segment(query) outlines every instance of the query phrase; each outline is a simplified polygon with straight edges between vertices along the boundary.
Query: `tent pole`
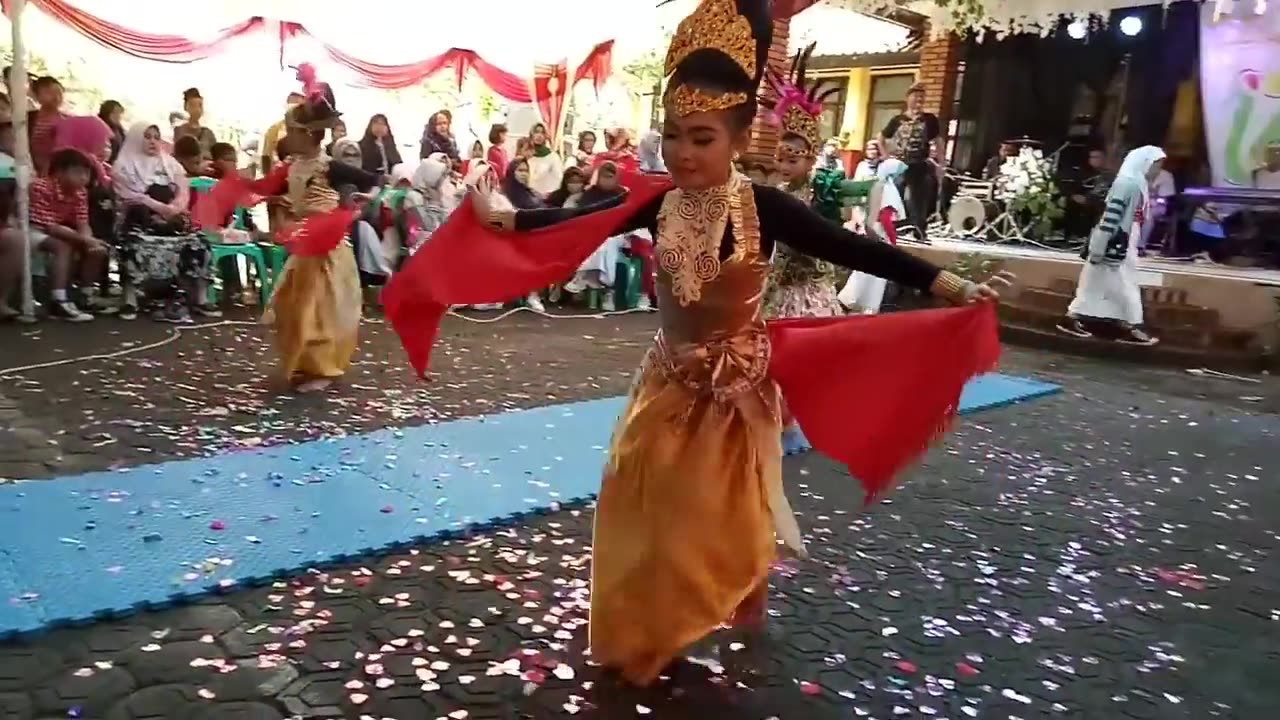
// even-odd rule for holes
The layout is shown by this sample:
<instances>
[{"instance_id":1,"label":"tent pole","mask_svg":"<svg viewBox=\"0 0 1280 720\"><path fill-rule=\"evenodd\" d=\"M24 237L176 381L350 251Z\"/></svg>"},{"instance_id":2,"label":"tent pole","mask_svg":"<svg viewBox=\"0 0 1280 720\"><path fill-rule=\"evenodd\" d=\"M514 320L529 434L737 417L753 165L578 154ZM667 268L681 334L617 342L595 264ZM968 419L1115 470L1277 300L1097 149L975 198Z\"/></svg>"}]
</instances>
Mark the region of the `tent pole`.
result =
<instances>
[{"instance_id":1,"label":"tent pole","mask_svg":"<svg viewBox=\"0 0 1280 720\"><path fill-rule=\"evenodd\" d=\"M16 208L18 228L22 235L24 244L23 259L21 312L24 319L34 319L34 305L32 275L32 246L29 217L29 189L32 177L32 162L30 152L28 129L29 90L28 85L27 60L22 29L25 0L9 0L11 18L13 61L9 79L9 94L12 111L12 121L15 143Z\"/></svg>"}]
</instances>

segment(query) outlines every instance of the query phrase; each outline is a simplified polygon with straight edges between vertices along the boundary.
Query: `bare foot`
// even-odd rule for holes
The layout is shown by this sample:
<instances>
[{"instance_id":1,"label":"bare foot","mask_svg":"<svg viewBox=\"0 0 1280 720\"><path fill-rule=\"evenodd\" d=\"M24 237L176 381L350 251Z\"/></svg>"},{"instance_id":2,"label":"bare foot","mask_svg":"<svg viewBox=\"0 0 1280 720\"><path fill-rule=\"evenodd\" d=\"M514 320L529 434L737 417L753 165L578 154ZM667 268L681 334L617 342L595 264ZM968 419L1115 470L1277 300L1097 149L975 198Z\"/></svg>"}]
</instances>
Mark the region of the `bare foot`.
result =
<instances>
[{"instance_id":1,"label":"bare foot","mask_svg":"<svg viewBox=\"0 0 1280 720\"><path fill-rule=\"evenodd\" d=\"M328 388L333 384L333 380L329 378L317 378L299 384L295 389L299 393L310 393L322 391Z\"/></svg>"}]
</instances>

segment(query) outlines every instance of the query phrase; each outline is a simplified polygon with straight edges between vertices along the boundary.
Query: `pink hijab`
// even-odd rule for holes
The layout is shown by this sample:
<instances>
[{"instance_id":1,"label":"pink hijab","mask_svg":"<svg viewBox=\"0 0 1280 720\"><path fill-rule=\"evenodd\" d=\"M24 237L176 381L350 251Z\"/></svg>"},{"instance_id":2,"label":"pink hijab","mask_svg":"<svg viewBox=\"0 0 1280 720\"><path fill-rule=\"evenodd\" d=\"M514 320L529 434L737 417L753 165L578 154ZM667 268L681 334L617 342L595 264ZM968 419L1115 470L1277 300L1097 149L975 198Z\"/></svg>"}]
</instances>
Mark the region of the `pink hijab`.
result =
<instances>
[{"instance_id":1,"label":"pink hijab","mask_svg":"<svg viewBox=\"0 0 1280 720\"><path fill-rule=\"evenodd\" d=\"M68 148L77 150L89 157L98 168L98 179L103 182L109 182L109 176L106 165L101 159L113 132L102 119L96 116L68 116L59 120L55 127L53 143L55 150Z\"/></svg>"}]
</instances>

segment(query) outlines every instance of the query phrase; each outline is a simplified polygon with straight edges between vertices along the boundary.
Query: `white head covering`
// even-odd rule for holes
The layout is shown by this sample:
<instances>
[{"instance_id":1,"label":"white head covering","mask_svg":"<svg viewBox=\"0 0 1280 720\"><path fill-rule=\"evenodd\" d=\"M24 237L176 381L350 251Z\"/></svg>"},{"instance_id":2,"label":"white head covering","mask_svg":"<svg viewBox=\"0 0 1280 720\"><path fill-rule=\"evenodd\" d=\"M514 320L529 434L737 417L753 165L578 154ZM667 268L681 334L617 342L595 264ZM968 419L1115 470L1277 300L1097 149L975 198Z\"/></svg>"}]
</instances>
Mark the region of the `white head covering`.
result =
<instances>
[{"instance_id":1,"label":"white head covering","mask_svg":"<svg viewBox=\"0 0 1280 720\"><path fill-rule=\"evenodd\" d=\"M400 163L392 167L390 173L390 183L392 187L397 186L403 182L412 185L413 177L413 173L406 163Z\"/></svg>"},{"instance_id":2,"label":"white head covering","mask_svg":"<svg viewBox=\"0 0 1280 720\"><path fill-rule=\"evenodd\" d=\"M342 163L356 167L361 167L362 153L359 143L356 139L348 137L343 137L333 142L332 149L332 159Z\"/></svg>"},{"instance_id":3,"label":"white head covering","mask_svg":"<svg viewBox=\"0 0 1280 720\"><path fill-rule=\"evenodd\" d=\"M1136 184L1142 191L1145 198L1148 193L1147 189L1148 185L1147 174L1155 163L1164 159L1167 155L1160 147L1149 145L1140 147L1129 152L1125 157L1117 174L1117 180L1126 179Z\"/></svg>"},{"instance_id":4,"label":"white head covering","mask_svg":"<svg viewBox=\"0 0 1280 720\"><path fill-rule=\"evenodd\" d=\"M471 163L463 182L468 189L474 188L481 178L485 176L492 168L486 161L476 161Z\"/></svg>"},{"instance_id":5,"label":"white head covering","mask_svg":"<svg viewBox=\"0 0 1280 720\"><path fill-rule=\"evenodd\" d=\"M127 133L120 152L113 166L113 183L118 191L127 199L144 194L149 186L155 184L165 184L180 185L185 182L186 175L180 164L162 148L157 155L148 154L145 149L146 143L145 134L149 127L158 127L153 123L139 122L131 126Z\"/></svg>"},{"instance_id":6,"label":"white head covering","mask_svg":"<svg viewBox=\"0 0 1280 720\"><path fill-rule=\"evenodd\" d=\"M655 130L645 135L638 145L638 154L642 171L649 172L666 172L666 167L661 154L662 134Z\"/></svg>"},{"instance_id":7,"label":"white head covering","mask_svg":"<svg viewBox=\"0 0 1280 720\"><path fill-rule=\"evenodd\" d=\"M448 173L450 166L448 157L443 153L432 153L422 161L412 175L412 186L419 190L439 190Z\"/></svg>"},{"instance_id":8,"label":"white head covering","mask_svg":"<svg viewBox=\"0 0 1280 720\"><path fill-rule=\"evenodd\" d=\"M906 215L905 207L895 180L907 170L907 165L900 160L891 158L881 161L876 170L877 185L880 186L880 201L874 209L874 214L878 214L880 208L891 207L896 211L898 219L905 219Z\"/></svg>"}]
</instances>

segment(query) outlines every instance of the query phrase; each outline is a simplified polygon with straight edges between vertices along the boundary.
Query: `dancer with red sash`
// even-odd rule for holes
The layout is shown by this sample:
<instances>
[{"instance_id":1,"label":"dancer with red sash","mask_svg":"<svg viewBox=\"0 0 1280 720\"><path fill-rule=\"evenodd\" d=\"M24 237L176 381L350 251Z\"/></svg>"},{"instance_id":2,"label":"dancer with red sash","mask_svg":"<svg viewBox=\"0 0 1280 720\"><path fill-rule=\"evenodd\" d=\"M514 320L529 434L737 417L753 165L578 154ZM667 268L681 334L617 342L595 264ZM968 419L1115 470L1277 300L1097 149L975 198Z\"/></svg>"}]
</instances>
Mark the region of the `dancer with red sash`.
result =
<instances>
[{"instance_id":1,"label":"dancer with red sash","mask_svg":"<svg viewBox=\"0 0 1280 720\"><path fill-rule=\"evenodd\" d=\"M995 366L999 353L993 306L997 289L963 280L890 245L852 234L778 188L755 186L732 171L734 154L746 148L772 32L767 0L705 0L680 25L668 50L663 153L670 176L624 175L624 197L581 209L498 210L484 182L391 281L383 294L385 309L417 370L425 374L440 320L450 305L470 305L515 297L568 276L609 236L646 227L656 239L660 327L614 433L596 509L590 623L591 658L639 685L651 684L677 655L728 620L752 633L764 625L768 572L780 539L791 553L804 555L800 532L782 491L780 430L782 397L817 450L845 463L874 499L948 427L966 380ZM965 307L866 317L763 321L760 304L774 251L781 241L794 251L890 278Z\"/></svg>"}]
</instances>

